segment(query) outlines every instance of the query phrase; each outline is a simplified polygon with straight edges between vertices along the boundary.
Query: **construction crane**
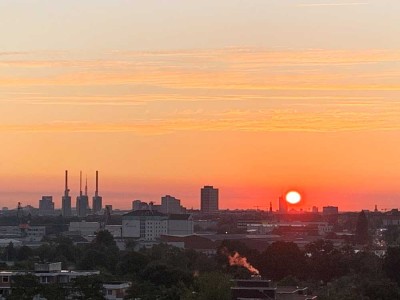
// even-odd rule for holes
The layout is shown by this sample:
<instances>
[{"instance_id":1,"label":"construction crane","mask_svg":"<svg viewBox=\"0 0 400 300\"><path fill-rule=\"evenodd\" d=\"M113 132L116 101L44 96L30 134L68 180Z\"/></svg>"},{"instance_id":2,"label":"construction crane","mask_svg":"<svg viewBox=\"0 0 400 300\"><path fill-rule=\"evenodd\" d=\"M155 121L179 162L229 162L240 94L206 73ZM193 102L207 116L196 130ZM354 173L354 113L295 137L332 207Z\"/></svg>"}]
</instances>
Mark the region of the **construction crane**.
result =
<instances>
[{"instance_id":1,"label":"construction crane","mask_svg":"<svg viewBox=\"0 0 400 300\"><path fill-rule=\"evenodd\" d=\"M29 223L25 220L23 212L22 203L20 202L18 202L17 211L17 218L19 226L21 233L21 234L24 238L27 234L27 229L29 229Z\"/></svg>"}]
</instances>

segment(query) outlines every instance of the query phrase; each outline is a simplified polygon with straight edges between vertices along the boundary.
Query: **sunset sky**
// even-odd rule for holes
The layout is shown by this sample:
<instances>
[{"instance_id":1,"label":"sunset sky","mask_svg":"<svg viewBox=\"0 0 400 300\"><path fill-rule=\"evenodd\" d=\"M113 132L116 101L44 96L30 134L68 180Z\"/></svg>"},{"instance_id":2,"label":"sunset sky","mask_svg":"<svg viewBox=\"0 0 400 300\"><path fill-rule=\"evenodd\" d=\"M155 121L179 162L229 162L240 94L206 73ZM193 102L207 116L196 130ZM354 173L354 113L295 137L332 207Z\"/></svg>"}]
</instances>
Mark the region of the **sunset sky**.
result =
<instances>
[{"instance_id":1,"label":"sunset sky","mask_svg":"<svg viewBox=\"0 0 400 300\"><path fill-rule=\"evenodd\" d=\"M400 1L396 0L146 0L0 0L0 206L16 207L16 202L37 206L42 195L52 195L58 209L64 189L64 170L69 169L71 194L74 199L79 192L79 170L88 175L89 197L93 196L95 170L100 171L100 192L105 203L121 208L130 208L133 199L159 202L162 195L169 194L181 199L183 206L199 208L200 187L212 184L220 189L220 207L233 209L272 205L277 209L279 195L290 189L300 190L304 199L301 208L308 210L313 206L338 205L340 210L380 209L399 208L400 197Z\"/></svg>"}]
</instances>

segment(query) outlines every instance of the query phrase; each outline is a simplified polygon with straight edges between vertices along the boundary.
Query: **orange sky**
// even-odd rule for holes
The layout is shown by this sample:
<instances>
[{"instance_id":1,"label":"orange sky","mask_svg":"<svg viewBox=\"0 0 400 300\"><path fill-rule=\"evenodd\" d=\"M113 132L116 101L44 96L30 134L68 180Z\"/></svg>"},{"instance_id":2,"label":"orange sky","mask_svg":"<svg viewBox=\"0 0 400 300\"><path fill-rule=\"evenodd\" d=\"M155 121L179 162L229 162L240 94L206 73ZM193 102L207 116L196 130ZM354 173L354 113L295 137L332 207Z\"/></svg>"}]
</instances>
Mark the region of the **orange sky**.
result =
<instances>
[{"instance_id":1,"label":"orange sky","mask_svg":"<svg viewBox=\"0 0 400 300\"><path fill-rule=\"evenodd\" d=\"M60 0L57 7L50 1L5 1L0 4L0 18L4 23L0 30L4 41L0 49L0 133L1 139L0 206L15 207L17 201L36 206L41 195L53 195L58 208L63 190L64 169L70 170L71 196L77 196L79 171L88 174L90 196L93 195L94 170L100 170L100 190L105 202L121 208L129 208L133 199L159 202L162 195L171 194L181 199L184 206L198 208L200 189L204 184L220 188L220 208L252 208L272 204L276 209L278 196L289 189L298 189L304 195L303 210L313 206L338 205L341 210L373 209L376 203L380 209L397 207L400 197L400 46L398 20L399 2L390 0L362 2L352 1L224 1L218 4L207 0L197 6L184 1L150 1L144 5L129 1L90 0L81 4Z\"/></svg>"}]
</instances>

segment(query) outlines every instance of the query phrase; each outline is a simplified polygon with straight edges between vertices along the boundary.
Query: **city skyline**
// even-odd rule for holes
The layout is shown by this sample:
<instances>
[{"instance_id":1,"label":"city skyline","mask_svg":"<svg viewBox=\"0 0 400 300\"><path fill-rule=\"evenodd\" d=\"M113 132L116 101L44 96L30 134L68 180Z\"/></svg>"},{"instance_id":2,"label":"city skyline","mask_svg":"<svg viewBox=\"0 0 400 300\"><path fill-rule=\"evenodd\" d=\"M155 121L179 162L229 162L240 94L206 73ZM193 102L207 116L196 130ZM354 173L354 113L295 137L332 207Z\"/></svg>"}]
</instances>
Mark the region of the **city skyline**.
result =
<instances>
[{"instance_id":1,"label":"city skyline","mask_svg":"<svg viewBox=\"0 0 400 300\"><path fill-rule=\"evenodd\" d=\"M100 203L95 204L99 207L110 205L116 209L127 210L134 210L133 203L137 201L141 201L148 204L151 203L158 205L162 204L165 198L171 198L180 203L180 200L171 195L166 193L151 198L141 198L126 194L127 206L120 206L118 199L117 201L110 199L104 203L103 197L99 195L98 175L100 171L96 170L94 188L93 192L89 187L87 174L85 180L85 188L82 187L82 171L79 171L79 180L78 189L76 193L71 192L69 180L69 171L65 169L64 182L64 194L60 196L52 194L40 194L41 199L23 203L20 201L16 202L16 207L10 206L10 207L2 205L8 209L16 209L18 205L29 205L36 208L40 208L43 199L52 198L54 210L60 210L64 216L63 203L65 196L69 197L69 204L66 204L70 211L65 216L71 216L71 208L76 212L78 209L77 205L81 197L85 197L87 204L85 205L87 210L83 215L95 214L99 212L99 208L94 210L95 200L96 196L100 198ZM266 200L259 205L238 207L233 207L229 206L229 199L225 199L225 204L222 200L222 207L218 208L221 203L218 196L220 189L216 187L208 185L198 187L199 194L196 205L187 206L184 198L181 207L198 210L204 213L208 213L206 208L203 212L203 205L207 206L204 201L206 201L203 194L205 190L213 190L217 193L215 197L216 207L215 213L219 210L256 210L268 211L289 213L292 212L312 212L315 208L323 209L321 208L339 205L333 201L329 201L317 207L316 203L309 200L305 191L292 189L281 190L281 193L277 194L275 198L270 198ZM299 198L296 203L292 203L287 194L297 194ZM396 207L379 207L379 211L387 211ZM352 211L352 210L340 208L340 212ZM372 210L372 207L365 207L361 210ZM374 211L380 205L374 204ZM73 199L76 199L76 205L73 205ZM211 197L207 193L206 198ZM282 205L286 206L282 211ZM110 192L106 195L113 195ZM90 200L92 195L92 202Z\"/></svg>"},{"instance_id":2,"label":"city skyline","mask_svg":"<svg viewBox=\"0 0 400 300\"><path fill-rule=\"evenodd\" d=\"M220 209L268 207L271 200L276 210L279 196L289 190L298 190L303 196L302 208L336 205L345 210L397 208L400 201L400 75L400 29L398 22L400 3L396 0L351 1L347 0L256 0L248 1L230 0L193 2L180 0L170 1L91 0L83 1L35 1L5 0L0 3L1 34L3 42L0 48L0 135L2 140L0 174L0 206L15 207L17 202L35 205L42 195L51 194L58 208L64 191L63 169L70 169L70 194L73 204L79 192L79 170L92 175L97 169L102 173L101 194L103 201L116 207L129 208L133 199L153 201L166 194L177 196L187 208L199 207L199 187L209 184L220 188ZM94 192L94 177L89 176L89 190Z\"/></svg>"}]
</instances>

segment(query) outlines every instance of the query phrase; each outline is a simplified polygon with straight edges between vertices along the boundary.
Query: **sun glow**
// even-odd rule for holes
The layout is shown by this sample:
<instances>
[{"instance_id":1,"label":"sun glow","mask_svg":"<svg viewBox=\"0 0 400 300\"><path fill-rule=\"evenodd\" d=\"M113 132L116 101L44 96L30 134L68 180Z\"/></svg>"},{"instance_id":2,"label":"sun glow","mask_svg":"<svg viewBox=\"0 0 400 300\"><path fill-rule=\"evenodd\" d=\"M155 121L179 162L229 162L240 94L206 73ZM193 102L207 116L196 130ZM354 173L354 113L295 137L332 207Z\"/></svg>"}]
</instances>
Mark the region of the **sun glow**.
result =
<instances>
[{"instance_id":1,"label":"sun glow","mask_svg":"<svg viewBox=\"0 0 400 300\"><path fill-rule=\"evenodd\" d=\"M296 204L300 202L301 200L301 195L297 192L295 191L291 191L286 194L286 201L291 204Z\"/></svg>"}]
</instances>

